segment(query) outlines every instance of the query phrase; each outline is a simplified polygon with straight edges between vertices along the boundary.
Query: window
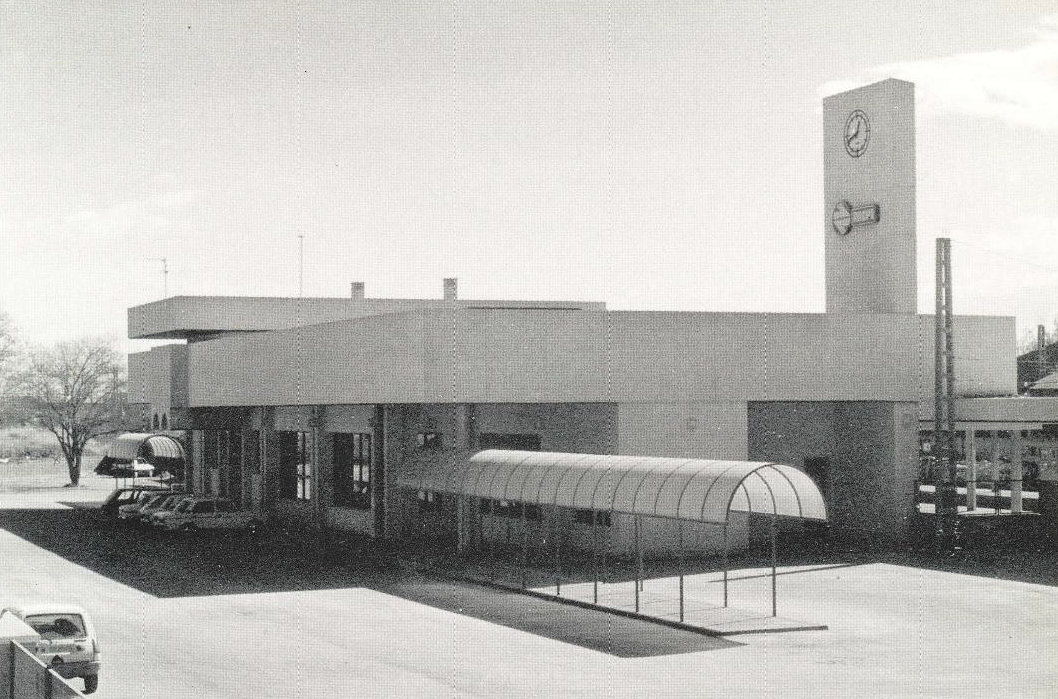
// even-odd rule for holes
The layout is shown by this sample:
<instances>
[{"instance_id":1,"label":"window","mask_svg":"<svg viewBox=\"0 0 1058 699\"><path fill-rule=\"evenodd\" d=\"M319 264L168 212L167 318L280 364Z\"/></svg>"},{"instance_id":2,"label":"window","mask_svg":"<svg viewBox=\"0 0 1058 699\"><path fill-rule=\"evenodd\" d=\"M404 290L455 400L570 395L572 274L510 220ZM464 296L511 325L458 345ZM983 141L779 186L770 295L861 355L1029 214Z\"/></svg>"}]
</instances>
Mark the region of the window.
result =
<instances>
[{"instance_id":1,"label":"window","mask_svg":"<svg viewBox=\"0 0 1058 699\"><path fill-rule=\"evenodd\" d=\"M309 452L309 446L310 442L308 433L302 432L298 432L297 445L299 456L297 464L297 499L310 500L312 497L312 486L313 466Z\"/></svg>"},{"instance_id":2,"label":"window","mask_svg":"<svg viewBox=\"0 0 1058 699\"><path fill-rule=\"evenodd\" d=\"M202 455L201 462L205 470L218 469L226 470L226 475L218 481L220 494L238 493L241 489L242 435L241 431L231 430L203 430L202 435ZM212 492L212 479L207 475L203 484L205 493Z\"/></svg>"},{"instance_id":3,"label":"window","mask_svg":"<svg viewBox=\"0 0 1058 699\"><path fill-rule=\"evenodd\" d=\"M417 434L416 441L417 448L420 450L437 450L441 449L441 433L437 432L422 432Z\"/></svg>"},{"instance_id":4,"label":"window","mask_svg":"<svg viewBox=\"0 0 1058 699\"><path fill-rule=\"evenodd\" d=\"M279 432L279 455L280 459L279 478L279 497L285 499L312 500L313 493L312 434L305 432Z\"/></svg>"},{"instance_id":5,"label":"window","mask_svg":"<svg viewBox=\"0 0 1058 699\"><path fill-rule=\"evenodd\" d=\"M522 503L513 501L482 499L480 506L480 513L500 517L519 519L523 517L528 520L537 521L541 520L541 510L539 505Z\"/></svg>"},{"instance_id":6,"label":"window","mask_svg":"<svg viewBox=\"0 0 1058 699\"><path fill-rule=\"evenodd\" d=\"M610 511L596 511L585 509L581 509L574 512L574 523L589 526L593 525L593 518L595 524L600 526L609 527L613 524Z\"/></svg>"},{"instance_id":7,"label":"window","mask_svg":"<svg viewBox=\"0 0 1058 699\"><path fill-rule=\"evenodd\" d=\"M168 430L168 420L166 414L162 414L160 426L161 430Z\"/></svg>"},{"instance_id":8,"label":"window","mask_svg":"<svg viewBox=\"0 0 1058 699\"><path fill-rule=\"evenodd\" d=\"M441 512L443 505L443 497L440 493L433 491L424 491L420 490L417 494L417 498L419 505L420 512Z\"/></svg>"},{"instance_id":9,"label":"window","mask_svg":"<svg viewBox=\"0 0 1058 699\"><path fill-rule=\"evenodd\" d=\"M371 509L372 437L370 433L340 433L334 435L334 505L363 509Z\"/></svg>"},{"instance_id":10,"label":"window","mask_svg":"<svg viewBox=\"0 0 1058 699\"><path fill-rule=\"evenodd\" d=\"M83 638L86 634L83 618L78 614L37 614L25 616L24 622L45 639L49 640L73 638Z\"/></svg>"}]
</instances>

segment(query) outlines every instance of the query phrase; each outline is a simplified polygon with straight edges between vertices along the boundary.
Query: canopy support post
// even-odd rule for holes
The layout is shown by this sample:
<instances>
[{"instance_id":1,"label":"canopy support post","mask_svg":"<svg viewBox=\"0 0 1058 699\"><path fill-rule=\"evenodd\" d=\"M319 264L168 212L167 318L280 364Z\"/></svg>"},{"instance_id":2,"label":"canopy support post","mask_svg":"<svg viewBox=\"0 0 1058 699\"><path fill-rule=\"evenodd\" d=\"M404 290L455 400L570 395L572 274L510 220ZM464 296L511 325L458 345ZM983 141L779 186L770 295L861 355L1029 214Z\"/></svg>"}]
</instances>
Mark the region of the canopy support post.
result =
<instances>
[{"instance_id":1,"label":"canopy support post","mask_svg":"<svg viewBox=\"0 0 1058 699\"><path fill-rule=\"evenodd\" d=\"M610 524L604 532L602 556L602 573L604 582L608 582L610 578L608 556L611 532L614 519L612 512L608 514Z\"/></svg>"},{"instance_id":2,"label":"canopy support post","mask_svg":"<svg viewBox=\"0 0 1058 699\"><path fill-rule=\"evenodd\" d=\"M977 481L978 467L976 441L976 430L971 427L965 434L968 441L965 450L968 467L968 471L966 483L966 507L967 511L975 511L977 504Z\"/></svg>"},{"instance_id":3,"label":"canopy support post","mask_svg":"<svg viewBox=\"0 0 1058 699\"><path fill-rule=\"evenodd\" d=\"M495 552L495 536L493 536L495 527L493 526L494 522L490 522L488 535L484 530L484 517L483 520L483 536L485 539L485 546L487 567L490 581L495 580L495 563L496 559ZM490 519L495 518L494 509L497 502L490 500L489 511Z\"/></svg>"},{"instance_id":4,"label":"canopy support post","mask_svg":"<svg viewBox=\"0 0 1058 699\"><path fill-rule=\"evenodd\" d=\"M777 614L776 576L777 552L777 516L773 511L771 522L771 564L772 609L772 616L776 618Z\"/></svg>"},{"instance_id":5,"label":"canopy support post","mask_svg":"<svg viewBox=\"0 0 1058 699\"><path fill-rule=\"evenodd\" d=\"M555 508L553 513L551 530L553 542L555 583L556 589L556 596L561 596L561 578L560 557L558 535L558 526L557 519L559 509Z\"/></svg>"},{"instance_id":6,"label":"canopy support post","mask_svg":"<svg viewBox=\"0 0 1058 699\"><path fill-rule=\"evenodd\" d=\"M727 522L725 521L723 528L722 557L723 581L723 605L726 609L728 605L728 531Z\"/></svg>"},{"instance_id":7,"label":"canopy support post","mask_svg":"<svg viewBox=\"0 0 1058 699\"><path fill-rule=\"evenodd\" d=\"M642 542L642 519L637 517L639 520L639 529L640 535L637 553L637 561L639 585L640 591L645 590L645 579Z\"/></svg>"},{"instance_id":8,"label":"canopy support post","mask_svg":"<svg viewBox=\"0 0 1058 699\"><path fill-rule=\"evenodd\" d=\"M598 537L597 530L597 511L591 510L592 522L591 528L592 534L592 555L593 577L593 603L598 605L598 582L599 578L598 557L598 550L597 541Z\"/></svg>"},{"instance_id":9,"label":"canopy support post","mask_svg":"<svg viewBox=\"0 0 1058 699\"><path fill-rule=\"evenodd\" d=\"M992 431L991 448L991 456L993 491L993 504L994 512L997 516L1001 514L1000 499L1000 453L999 430Z\"/></svg>"},{"instance_id":10,"label":"canopy support post","mask_svg":"<svg viewBox=\"0 0 1058 699\"><path fill-rule=\"evenodd\" d=\"M529 531L528 520L526 513L526 509L527 505L523 502L522 507L522 524L523 528L522 555L522 590L527 589L528 583L529 557L528 554Z\"/></svg>"},{"instance_id":11,"label":"canopy support post","mask_svg":"<svg viewBox=\"0 0 1058 699\"><path fill-rule=\"evenodd\" d=\"M637 614L640 608L640 586L638 561L639 557L640 537L640 519L637 515L633 520L634 528L634 552L636 560L634 582L635 586L634 591L634 609Z\"/></svg>"},{"instance_id":12,"label":"canopy support post","mask_svg":"<svg viewBox=\"0 0 1058 699\"><path fill-rule=\"evenodd\" d=\"M677 538L678 542L678 554L677 558L678 562L679 580L679 620L682 624L684 620L684 556L683 531L683 524L682 520L678 520L678 534Z\"/></svg>"},{"instance_id":13,"label":"canopy support post","mask_svg":"<svg viewBox=\"0 0 1058 699\"><path fill-rule=\"evenodd\" d=\"M466 530L464 496L456 495L456 546L457 554L461 555L465 553L466 547Z\"/></svg>"},{"instance_id":14,"label":"canopy support post","mask_svg":"<svg viewBox=\"0 0 1058 699\"><path fill-rule=\"evenodd\" d=\"M476 553L480 556L483 546L483 528L484 516L482 512L483 503L483 499L479 497L474 499L476 506L473 514L475 523L474 542L474 548Z\"/></svg>"}]
</instances>

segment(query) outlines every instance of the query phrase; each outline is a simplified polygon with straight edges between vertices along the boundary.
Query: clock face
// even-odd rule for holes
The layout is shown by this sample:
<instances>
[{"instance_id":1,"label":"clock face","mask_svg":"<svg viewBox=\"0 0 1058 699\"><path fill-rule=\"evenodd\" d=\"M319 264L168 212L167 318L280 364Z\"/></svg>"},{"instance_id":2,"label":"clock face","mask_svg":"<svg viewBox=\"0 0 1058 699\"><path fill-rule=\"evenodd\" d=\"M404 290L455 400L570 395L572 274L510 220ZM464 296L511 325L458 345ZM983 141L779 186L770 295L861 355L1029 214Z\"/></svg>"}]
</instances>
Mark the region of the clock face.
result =
<instances>
[{"instance_id":1,"label":"clock face","mask_svg":"<svg viewBox=\"0 0 1058 699\"><path fill-rule=\"evenodd\" d=\"M858 158L866 151L870 138L870 125L867 115L861 110L856 109L852 112L846 121L843 138L846 151L851 157Z\"/></svg>"},{"instance_id":2,"label":"clock face","mask_svg":"<svg viewBox=\"0 0 1058 699\"><path fill-rule=\"evenodd\" d=\"M832 210L831 219L833 229L840 235L846 235L852 230L852 208L849 202L842 200L837 203Z\"/></svg>"}]
</instances>

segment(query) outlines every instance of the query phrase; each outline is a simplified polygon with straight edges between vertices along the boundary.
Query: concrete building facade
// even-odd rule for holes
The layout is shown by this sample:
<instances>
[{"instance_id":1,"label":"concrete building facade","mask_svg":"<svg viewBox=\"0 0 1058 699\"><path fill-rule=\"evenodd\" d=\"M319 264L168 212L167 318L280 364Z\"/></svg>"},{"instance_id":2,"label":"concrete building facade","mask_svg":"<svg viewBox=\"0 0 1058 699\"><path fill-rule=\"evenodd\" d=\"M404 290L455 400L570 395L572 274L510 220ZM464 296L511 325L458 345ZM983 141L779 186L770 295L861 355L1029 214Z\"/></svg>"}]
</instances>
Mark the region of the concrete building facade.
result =
<instances>
[{"instance_id":1,"label":"concrete building facade","mask_svg":"<svg viewBox=\"0 0 1058 699\"><path fill-rule=\"evenodd\" d=\"M349 299L177 297L129 309L130 338L185 340L130 356L130 400L146 405L145 414L165 415L170 428L191 430L194 459L191 478L195 491L226 494L271 519L321 530L343 530L383 537L452 536L453 505L438 494L390 487L407 468L460 459L487 448L779 462L805 469L825 493L834 527L872 537L900 538L913 509L921 402L931 400L933 388L933 317L916 314L913 87L892 79L824 101L825 214L827 313L807 314L612 311L602 303L460 300L452 280L445 280L445 299L367 299L361 286ZM1016 391L1013 317L957 317L955 329L960 393L965 396L1005 396ZM540 514L501 501L479 504L489 532L509 538L521 526L542 526ZM571 543L598 523L593 513L562 512ZM648 525L646 550L666 550L674 534L668 522ZM696 531L698 549L716 548L715 531ZM617 548L629 544L620 521L608 521ZM735 538L749 536L741 525Z\"/></svg>"}]
</instances>

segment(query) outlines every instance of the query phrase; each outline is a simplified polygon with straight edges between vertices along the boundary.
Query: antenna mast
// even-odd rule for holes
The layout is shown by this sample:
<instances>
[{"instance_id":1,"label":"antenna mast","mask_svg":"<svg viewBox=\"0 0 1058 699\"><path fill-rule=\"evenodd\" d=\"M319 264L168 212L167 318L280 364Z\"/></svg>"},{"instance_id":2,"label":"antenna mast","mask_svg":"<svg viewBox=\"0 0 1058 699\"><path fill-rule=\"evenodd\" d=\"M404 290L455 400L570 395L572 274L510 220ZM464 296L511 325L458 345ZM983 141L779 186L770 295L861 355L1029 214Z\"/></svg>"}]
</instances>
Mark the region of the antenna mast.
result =
<instances>
[{"instance_id":1,"label":"antenna mast","mask_svg":"<svg viewBox=\"0 0 1058 699\"><path fill-rule=\"evenodd\" d=\"M299 297L303 297L303 247L304 235L298 235L299 245Z\"/></svg>"},{"instance_id":2,"label":"antenna mast","mask_svg":"<svg viewBox=\"0 0 1058 699\"><path fill-rule=\"evenodd\" d=\"M162 263L163 279L163 298L168 298L168 286L167 281L168 273L167 258L163 257L159 258L149 258L153 261L159 261Z\"/></svg>"},{"instance_id":3,"label":"antenna mast","mask_svg":"<svg viewBox=\"0 0 1058 699\"><path fill-rule=\"evenodd\" d=\"M958 515L957 466L955 458L955 389L950 238L937 238L936 243L936 301L935 324L935 380L934 435L935 461L934 468L935 535L937 545L945 548L954 547Z\"/></svg>"}]
</instances>

